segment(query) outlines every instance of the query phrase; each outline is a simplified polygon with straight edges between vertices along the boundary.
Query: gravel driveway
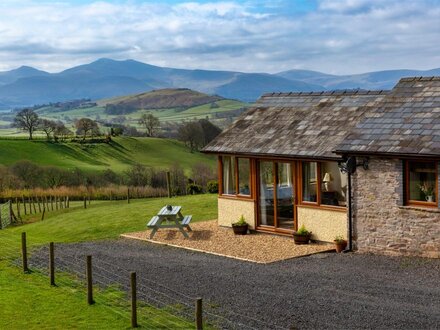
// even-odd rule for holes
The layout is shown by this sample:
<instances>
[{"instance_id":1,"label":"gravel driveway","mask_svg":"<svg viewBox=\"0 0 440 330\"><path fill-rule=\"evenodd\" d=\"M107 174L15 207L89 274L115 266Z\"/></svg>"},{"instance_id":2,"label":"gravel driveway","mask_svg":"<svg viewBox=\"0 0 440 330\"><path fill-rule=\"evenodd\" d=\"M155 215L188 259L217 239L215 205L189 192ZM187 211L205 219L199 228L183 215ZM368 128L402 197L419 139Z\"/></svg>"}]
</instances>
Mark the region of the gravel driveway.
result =
<instances>
[{"instance_id":1,"label":"gravel driveway","mask_svg":"<svg viewBox=\"0 0 440 330\"><path fill-rule=\"evenodd\" d=\"M178 301L192 305L192 297L204 297L205 312L220 315L233 322L218 317L216 321L224 328L245 328L270 329L279 328L302 329L356 329L363 328L386 329L440 329L440 259L400 258L351 253L347 254L329 253L288 260L266 265L257 264L164 246L121 239L122 240L56 245L57 266L63 263L82 273L84 256L90 253L93 257L95 278L106 283L128 281L128 271L137 271L141 297L156 297L156 304L174 304ZM34 255L34 260L46 258L47 250L43 249Z\"/></svg>"}]
</instances>

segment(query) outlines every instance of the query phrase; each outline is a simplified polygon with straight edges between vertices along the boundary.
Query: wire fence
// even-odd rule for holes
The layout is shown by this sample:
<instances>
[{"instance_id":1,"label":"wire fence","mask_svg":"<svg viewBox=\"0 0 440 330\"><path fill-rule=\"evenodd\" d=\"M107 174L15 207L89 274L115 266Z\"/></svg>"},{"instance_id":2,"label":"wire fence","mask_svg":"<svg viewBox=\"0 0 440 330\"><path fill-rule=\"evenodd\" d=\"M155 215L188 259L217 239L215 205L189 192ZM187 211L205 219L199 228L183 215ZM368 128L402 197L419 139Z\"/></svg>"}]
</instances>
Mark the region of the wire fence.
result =
<instances>
[{"instance_id":1,"label":"wire fence","mask_svg":"<svg viewBox=\"0 0 440 330\"><path fill-rule=\"evenodd\" d=\"M138 322L151 328L172 329L186 329L197 328L197 318L195 304L197 297L188 295L169 286L165 283L156 281L150 278L139 277L137 285L138 311ZM130 322L130 308L129 299L131 270L122 268L117 265L111 264L95 256L92 264L93 282L96 292L96 301L107 309ZM282 329L251 316L238 313L216 306L205 299L203 307L203 316L204 324L211 328L232 329ZM86 255L70 255L66 257L56 254L56 247L54 260L55 268L55 281L57 286L65 289L66 294L72 294L72 287L84 288L87 281L86 276ZM28 267L31 271L44 276L50 276L49 265L49 242L35 242L32 237L28 237L30 244ZM8 236L5 232L0 232L0 241L5 246L0 253L0 260L7 259L16 267L23 267L23 257L20 257L20 238L17 234ZM61 242L64 237L58 237Z\"/></svg>"}]
</instances>

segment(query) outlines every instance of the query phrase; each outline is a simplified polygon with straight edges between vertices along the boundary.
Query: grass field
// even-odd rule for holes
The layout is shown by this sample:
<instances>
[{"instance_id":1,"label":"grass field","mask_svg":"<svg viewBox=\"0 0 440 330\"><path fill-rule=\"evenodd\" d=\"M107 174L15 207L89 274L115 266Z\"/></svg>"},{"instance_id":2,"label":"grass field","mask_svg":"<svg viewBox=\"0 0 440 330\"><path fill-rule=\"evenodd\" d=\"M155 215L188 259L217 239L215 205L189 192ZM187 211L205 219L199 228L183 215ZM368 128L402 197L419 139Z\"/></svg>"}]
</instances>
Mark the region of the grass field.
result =
<instances>
[{"instance_id":1,"label":"grass field","mask_svg":"<svg viewBox=\"0 0 440 330\"><path fill-rule=\"evenodd\" d=\"M105 239L116 239L121 233L142 230L148 219L164 205L170 202L170 199L146 199L144 200L134 200L129 204L123 201L94 203L86 210L78 206L70 209L49 213L44 221L31 222L36 218L28 218L29 223L22 226L10 227L0 231L0 303L0 329L124 329L128 328L129 306L122 292L115 288L101 288L95 296L96 304L92 306L87 306L84 285L68 275L57 274L57 282L63 282L57 287L49 287L47 278L37 272L30 274L22 274L16 266L12 265L13 260L19 257L20 237L22 230L27 232L29 250L52 241L58 243L87 241ZM193 222L217 218L217 195L198 195L173 198L171 204L182 205L185 214L193 214ZM139 309L139 316L143 321L142 327L154 328L161 324L165 328L189 327L187 323L182 323L181 319L174 319L163 310L141 305ZM118 306L111 302L115 296L120 297Z\"/></svg>"},{"instance_id":2,"label":"grass field","mask_svg":"<svg viewBox=\"0 0 440 330\"><path fill-rule=\"evenodd\" d=\"M156 168L166 168L177 163L187 171L196 163L205 163L214 167L214 158L200 153L192 153L181 143L175 140L154 138L136 138L120 137L114 138L111 144L86 144L82 145L78 143L52 143L44 141L12 140L0 140L0 164L9 165L24 159L43 165L50 165L70 169L77 168L87 171L99 171L107 169L111 169L116 172L121 172L127 169L132 165L137 163Z\"/></svg>"},{"instance_id":3,"label":"grass field","mask_svg":"<svg viewBox=\"0 0 440 330\"><path fill-rule=\"evenodd\" d=\"M137 127L139 128L138 120L143 113L151 113L158 118L162 122L180 122L183 120L189 120L205 118L207 117L215 122L215 114L220 113L226 114L231 111L239 109L247 106L247 104L236 100L222 100L215 102L218 106L218 108L211 108L211 104L206 104L189 108L185 110L175 108L167 109L141 109L133 113L125 115L126 120L123 124ZM40 109L36 112L43 118L53 119L72 122L71 121L84 117L88 117L94 119L99 118L109 120L120 117L120 116L106 114L102 105L89 108L81 108L58 112L54 112L52 108L49 107Z\"/></svg>"}]
</instances>

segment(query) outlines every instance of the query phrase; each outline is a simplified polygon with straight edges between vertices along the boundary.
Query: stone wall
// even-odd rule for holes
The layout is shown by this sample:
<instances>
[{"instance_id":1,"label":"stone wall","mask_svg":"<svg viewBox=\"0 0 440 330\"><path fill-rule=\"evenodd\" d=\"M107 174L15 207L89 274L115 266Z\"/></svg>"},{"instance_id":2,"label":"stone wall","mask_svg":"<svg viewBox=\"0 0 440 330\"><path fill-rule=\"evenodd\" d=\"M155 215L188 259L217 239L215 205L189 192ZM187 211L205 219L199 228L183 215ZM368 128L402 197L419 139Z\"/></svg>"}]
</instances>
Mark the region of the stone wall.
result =
<instances>
[{"instance_id":1,"label":"stone wall","mask_svg":"<svg viewBox=\"0 0 440 330\"><path fill-rule=\"evenodd\" d=\"M218 197L218 226L224 226L231 227L233 222L237 222L242 214L252 230L255 228L255 204L253 200L246 200L226 198Z\"/></svg>"},{"instance_id":2,"label":"stone wall","mask_svg":"<svg viewBox=\"0 0 440 330\"><path fill-rule=\"evenodd\" d=\"M298 206L297 210L298 224L298 228L304 224L307 230L312 231L312 239L315 240L329 242L333 242L336 236L342 236L347 239L347 212L344 210L343 212L324 209L307 207L303 206Z\"/></svg>"},{"instance_id":3,"label":"stone wall","mask_svg":"<svg viewBox=\"0 0 440 330\"><path fill-rule=\"evenodd\" d=\"M355 248L362 252L371 252L392 255L405 255L440 258L440 210L436 208L411 207L403 205L404 197L404 187L402 161L395 159L388 159L370 158L369 169L365 170L359 167L353 177L353 229Z\"/></svg>"}]
</instances>

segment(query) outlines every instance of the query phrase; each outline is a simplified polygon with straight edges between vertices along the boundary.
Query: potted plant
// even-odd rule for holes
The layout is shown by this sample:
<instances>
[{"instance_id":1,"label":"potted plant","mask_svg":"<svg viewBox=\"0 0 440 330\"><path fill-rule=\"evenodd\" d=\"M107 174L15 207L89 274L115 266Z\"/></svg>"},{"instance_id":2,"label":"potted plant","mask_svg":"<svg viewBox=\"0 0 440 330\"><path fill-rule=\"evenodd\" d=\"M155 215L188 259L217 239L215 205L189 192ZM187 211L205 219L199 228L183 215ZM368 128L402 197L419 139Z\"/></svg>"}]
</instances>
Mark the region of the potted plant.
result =
<instances>
[{"instance_id":1,"label":"potted plant","mask_svg":"<svg viewBox=\"0 0 440 330\"><path fill-rule=\"evenodd\" d=\"M248 224L245 220L244 216L242 214L241 216L237 222L231 224L235 235L246 235L248 231Z\"/></svg>"},{"instance_id":2,"label":"potted plant","mask_svg":"<svg viewBox=\"0 0 440 330\"><path fill-rule=\"evenodd\" d=\"M293 234L295 244L308 244L310 240L312 233L313 232L309 231L306 229L304 223L297 232L296 230Z\"/></svg>"},{"instance_id":3,"label":"potted plant","mask_svg":"<svg viewBox=\"0 0 440 330\"><path fill-rule=\"evenodd\" d=\"M344 239L342 235L339 235L335 237L334 241L337 253L341 253L347 246L347 240Z\"/></svg>"},{"instance_id":4,"label":"potted plant","mask_svg":"<svg viewBox=\"0 0 440 330\"><path fill-rule=\"evenodd\" d=\"M420 190L424 193L426 201L429 202L434 202L434 187L433 185L426 182L423 182L423 183L419 185Z\"/></svg>"}]
</instances>

